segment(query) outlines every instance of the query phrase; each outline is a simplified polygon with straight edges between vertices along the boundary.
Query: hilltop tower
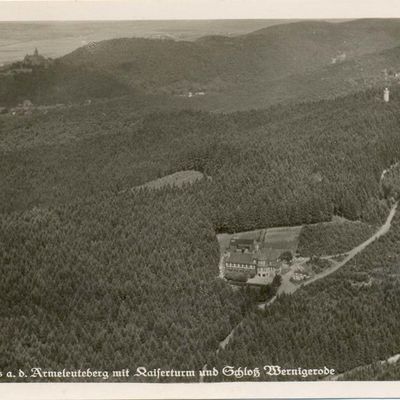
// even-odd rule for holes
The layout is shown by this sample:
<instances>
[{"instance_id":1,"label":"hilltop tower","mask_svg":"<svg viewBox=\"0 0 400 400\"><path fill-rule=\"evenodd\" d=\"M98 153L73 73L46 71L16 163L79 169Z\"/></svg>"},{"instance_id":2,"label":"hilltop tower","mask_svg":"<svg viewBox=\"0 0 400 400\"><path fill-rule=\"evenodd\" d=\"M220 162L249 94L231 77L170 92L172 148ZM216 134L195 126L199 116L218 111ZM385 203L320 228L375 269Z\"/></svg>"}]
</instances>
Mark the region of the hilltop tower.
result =
<instances>
[{"instance_id":1,"label":"hilltop tower","mask_svg":"<svg viewBox=\"0 0 400 400\"><path fill-rule=\"evenodd\" d=\"M388 103L390 99L390 92L388 88L386 87L384 90L384 94L383 96L384 102Z\"/></svg>"}]
</instances>

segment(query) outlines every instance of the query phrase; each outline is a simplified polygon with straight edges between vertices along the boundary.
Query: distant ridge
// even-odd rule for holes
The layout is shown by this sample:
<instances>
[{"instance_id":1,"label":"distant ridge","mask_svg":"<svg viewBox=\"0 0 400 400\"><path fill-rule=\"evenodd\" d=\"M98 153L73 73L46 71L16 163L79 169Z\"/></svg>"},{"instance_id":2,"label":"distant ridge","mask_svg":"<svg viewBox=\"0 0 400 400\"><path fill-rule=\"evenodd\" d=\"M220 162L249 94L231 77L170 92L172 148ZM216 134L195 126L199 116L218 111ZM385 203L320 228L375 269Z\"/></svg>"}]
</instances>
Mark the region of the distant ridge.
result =
<instances>
[{"instance_id":1,"label":"distant ridge","mask_svg":"<svg viewBox=\"0 0 400 400\"><path fill-rule=\"evenodd\" d=\"M203 97L191 100L189 107L196 103L201 108L235 109L252 107L261 108L278 102L293 101L333 97L382 83L382 68L397 68L396 47L400 45L400 19L364 19L341 22L331 22L316 20L293 22L274 25L238 36L207 35L194 41L136 38L121 38L95 42L81 47L57 60L57 68L64 70L62 87L70 88L67 71L74 71L74 86L78 92L81 85L76 78L79 70L102 79L102 87L115 87L111 94L91 88L89 84L84 85L91 97L118 96L140 91L152 95L160 94L175 97L192 98L197 93L201 93ZM47 83L23 82L18 96L35 100L40 83L40 102L52 101L53 96L46 94L56 92L62 98L62 91L51 86L60 84L50 72L39 77ZM0 92L11 103L15 82L0 82ZM74 102L74 91L69 89L68 97Z\"/></svg>"}]
</instances>

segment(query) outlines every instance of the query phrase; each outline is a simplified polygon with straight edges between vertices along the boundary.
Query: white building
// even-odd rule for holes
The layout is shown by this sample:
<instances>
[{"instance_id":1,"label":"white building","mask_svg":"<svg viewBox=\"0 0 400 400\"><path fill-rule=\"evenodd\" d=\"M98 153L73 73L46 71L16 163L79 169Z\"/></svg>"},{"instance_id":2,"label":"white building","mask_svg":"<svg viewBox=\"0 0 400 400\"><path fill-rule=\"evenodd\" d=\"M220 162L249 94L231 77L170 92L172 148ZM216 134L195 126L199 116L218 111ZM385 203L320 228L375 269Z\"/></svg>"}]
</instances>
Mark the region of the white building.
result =
<instances>
[{"instance_id":1,"label":"white building","mask_svg":"<svg viewBox=\"0 0 400 400\"><path fill-rule=\"evenodd\" d=\"M389 102L390 98L390 92L388 88L385 88L384 91L384 100L385 102Z\"/></svg>"}]
</instances>

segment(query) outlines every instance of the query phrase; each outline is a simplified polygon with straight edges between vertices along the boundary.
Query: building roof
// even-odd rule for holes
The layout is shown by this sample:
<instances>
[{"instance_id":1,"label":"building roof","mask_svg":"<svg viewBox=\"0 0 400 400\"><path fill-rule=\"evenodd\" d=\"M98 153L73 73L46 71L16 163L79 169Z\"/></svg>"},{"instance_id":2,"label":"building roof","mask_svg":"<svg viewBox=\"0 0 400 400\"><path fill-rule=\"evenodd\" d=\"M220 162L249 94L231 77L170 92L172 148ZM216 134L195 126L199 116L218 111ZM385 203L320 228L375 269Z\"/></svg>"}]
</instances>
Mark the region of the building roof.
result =
<instances>
[{"instance_id":1,"label":"building roof","mask_svg":"<svg viewBox=\"0 0 400 400\"><path fill-rule=\"evenodd\" d=\"M262 247L255 255L255 257L259 260L272 261L276 261L280 256L282 252L282 249L278 249L272 248Z\"/></svg>"},{"instance_id":2,"label":"building roof","mask_svg":"<svg viewBox=\"0 0 400 400\"><path fill-rule=\"evenodd\" d=\"M254 264L253 259L254 261L254 257L253 254L249 253L238 253L234 252L227 258L226 262L230 263L241 264Z\"/></svg>"}]
</instances>

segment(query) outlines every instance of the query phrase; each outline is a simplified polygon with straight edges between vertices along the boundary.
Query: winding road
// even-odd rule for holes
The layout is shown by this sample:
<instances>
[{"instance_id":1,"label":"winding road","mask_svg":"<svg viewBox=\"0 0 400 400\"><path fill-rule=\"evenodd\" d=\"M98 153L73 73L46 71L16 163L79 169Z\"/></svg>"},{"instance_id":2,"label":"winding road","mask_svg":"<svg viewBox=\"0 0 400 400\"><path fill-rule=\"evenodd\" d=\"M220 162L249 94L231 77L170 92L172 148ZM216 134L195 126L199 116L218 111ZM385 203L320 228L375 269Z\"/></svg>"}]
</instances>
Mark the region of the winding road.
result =
<instances>
[{"instance_id":1,"label":"winding road","mask_svg":"<svg viewBox=\"0 0 400 400\"><path fill-rule=\"evenodd\" d=\"M300 285L293 284L290 280L292 274L290 272L282 276L282 283L277 292L277 295L268 302L258 306L262 309L272 304L280 294L291 294L301 288L326 277L333 273L342 267L372 243L380 237L386 234L390 229L391 223L397 210L398 202L393 204L393 205L385 222L371 237L345 254L345 257L339 262L332 259L335 256L323 257L324 258L329 258L333 264L333 266L316 275L312 278Z\"/></svg>"}]
</instances>

